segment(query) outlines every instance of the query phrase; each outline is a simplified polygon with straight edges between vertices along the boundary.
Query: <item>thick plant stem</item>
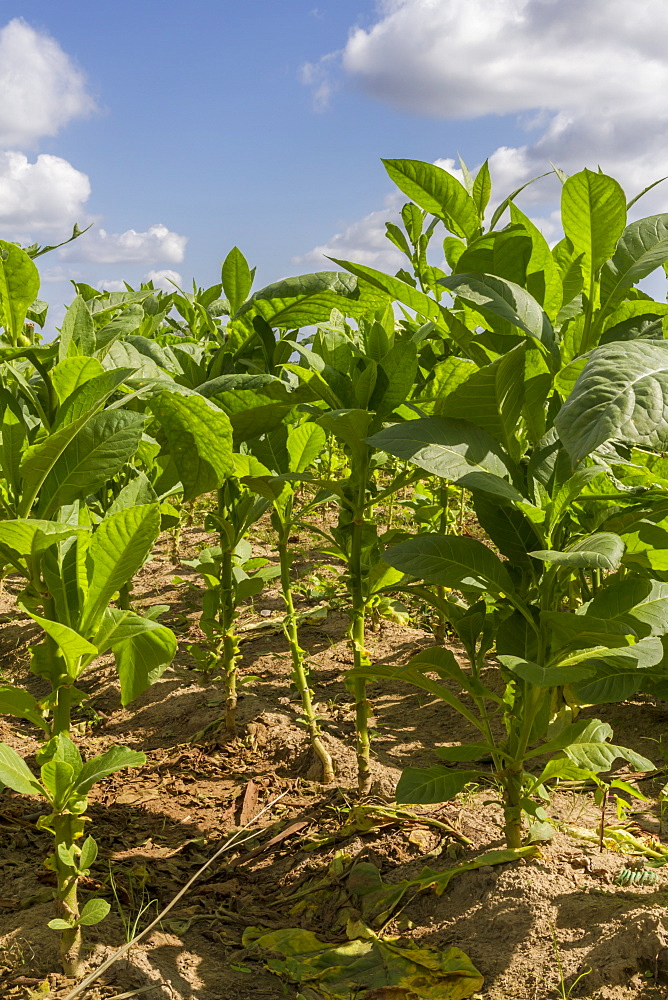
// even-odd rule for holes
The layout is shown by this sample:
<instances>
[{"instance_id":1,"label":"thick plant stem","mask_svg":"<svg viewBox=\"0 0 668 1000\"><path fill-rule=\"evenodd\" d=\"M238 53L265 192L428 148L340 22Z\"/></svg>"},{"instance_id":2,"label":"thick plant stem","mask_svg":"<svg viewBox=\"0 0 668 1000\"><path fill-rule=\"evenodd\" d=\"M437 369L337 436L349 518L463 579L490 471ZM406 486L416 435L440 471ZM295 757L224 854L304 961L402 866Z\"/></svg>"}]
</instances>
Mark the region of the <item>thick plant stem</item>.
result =
<instances>
[{"instance_id":1,"label":"thick plant stem","mask_svg":"<svg viewBox=\"0 0 668 1000\"><path fill-rule=\"evenodd\" d=\"M56 702L54 708L52 728L52 736L69 733L71 726L72 690L72 686L61 684L57 690Z\"/></svg>"},{"instance_id":2,"label":"thick plant stem","mask_svg":"<svg viewBox=\"0 0 668 1000\"><path fill-rule=\"evenodd\" d=\"M76 818L68 814L57 816L54 821L56 851L54 855L54 864L57 875L57 897L56 902L57 916L70 923L79 919L79 910L77 889L78 885L78 877L75 871L61 860L58 855L58 848L61 844L66 849L72 848L74 841L73 825L77 823ZM77 926L61 932L59 951L64 974L69 978L77 979L83 974L83 942L81 928Z\"/></svg>"},{"instance_id":3,"label":"thick plant stem","mask_svg":"<svg viewBox=\"0 0 668 1000\"><path fill-rule=\"evenodd\" d=\"M522 787L522 772L515 770L509 770L505 773L504 788L504 830L506 843L509 848L518 848L522 846L522 809L521 805Z\"/></svg>"},{"instance_id":4,"label":"thick plant stem","mask_svg":"<svg viewBox=\"0 0 668 1000\"><path fill-rule=\"evenodd\" d=\"M357 670L369 665L370 661L365 646L365 600L362 575L362 551L368 458L368 454L353 478L357 489L357 495L353 513L352 532L349 567L352 604L351 613L351 637L354 669ZM369 706L366 697L366 681L362 678L355 678L352 688L355 700L357 742L358 790L360 794L368 794L371 786L370 757L370 744L368 728Z\"/></svg>"},{"instance_id":5,"label":"thick plant stem","mask_svg":"<svg viewBox=\"0 0 668 1000\"><path fill-rule=\"evenodd\" d=\"M309 734L310 743L322 767L322 783L331 783L335 777L332 759L322 742L316 714L313 707L312 697L313 693L310 689L304 659L304 652L299 645L296 615L292 596L289 555L287 543L287 531L281 534L278 545L280 561L282 594L286 609L284 624L284 631L289 645L292 665L292 679L301 697L302 709Z\"/></svg>"},{"instance_id":6,"label":"thick plant stem","mask_svg":"<svg viewBox=\"0 0 668 1000\"><path fill-rule=\"evenodd\" d=\"M233 586L233 571L232 552L224 550L222 554L221 567L221 613L223 632L223 667L225 679L226 693L225 727L228 733L236 734L237 688L237 663L239 656L239 645L233 631L234 619Z\"/></svg>"}]
</instances>

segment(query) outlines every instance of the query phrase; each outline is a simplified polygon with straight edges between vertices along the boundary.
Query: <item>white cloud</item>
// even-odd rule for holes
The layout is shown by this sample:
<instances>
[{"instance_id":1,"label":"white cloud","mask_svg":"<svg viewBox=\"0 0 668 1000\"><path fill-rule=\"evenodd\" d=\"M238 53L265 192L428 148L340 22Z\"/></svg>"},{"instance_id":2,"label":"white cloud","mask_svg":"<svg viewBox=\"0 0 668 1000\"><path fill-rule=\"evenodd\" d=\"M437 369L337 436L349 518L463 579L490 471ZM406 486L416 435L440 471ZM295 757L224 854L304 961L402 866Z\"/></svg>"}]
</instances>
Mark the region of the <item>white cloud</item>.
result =
<instances>
[{"instance_id":1,"label":"white cloud","mask_svg":"<svg viewBox=\"0 0 668 1000\"><path fill-rule=\"evenodd\" d=\"M95 286L99 291L118 292L123 292L127 291L126 285L123 280L111 279L103 279L96 282Z\"/></svg>"},{"instance_id":2,"label":"white cloud","mask_svg":"<svg viewBox=\"0 0 668 1000\"><path fill-rule=\"evenodd\" d=\"M5 235L9 232L22 235L38 232L58 232L64 234L77 221L81 222L85 215L85 204L90 194L90 184L87 175L77 170L66 160L50 154L40 154L32 164L24 153L12 151L0 152L0 225Z\"/></svg>"},{"instance_id":3,"label":"white cloud","mask_svg":"<svg viewBox=\"0 0 668 1000\"><path fill-rule=\"evenodd\" d=\"M361 219L348 224L325 244L316 247L302 255L292 258L293 263L300 266L307 266L319 270L336 268L327 257L350 260L379 269L393 272L402 267L405 257L385 237L385 221L400 222L399 210L406 199L402 196L394 193L385 198L385 208L371 213Z\"/></svg>"},{"instance_id":4,"label":"white cloud","mask_svg":"<svg viewBox=\"0 0 668 1000\"><path fill-rule=\"evenodd\" d=\"M54 136L67 122L90 115L95 109L95 103L86 91L85 79L56 41L46 34L37 31L20 18L15 18L0 30L0 91L2 98L0 105L0 147L29 148L42 136Z\"/></svg>"},{"instance_id":5,"label":"white cloud","mask_svg":"<svg viewBox=\"0 0 668 1000\"><path fill-rule=\"evenodd\" d=\"M187 237L183 236L171 231L163 224L155 224L142 233L131 229L119 234L108 233L104 228L94 228L80 238L59 251L61 258L67 260L107 264L134 263L149 266L157 263L174 264L180 263L184 258Z\"/></svg>"},{"instance_id":6,"label":"white cloud","mask_svg":"<svg viewBox=\"0 0 668 1000\"><path fill-rule=\"evenodd\" d=\"M627 0L453 0L380 0L376 21L368 28L353 28L340 56L331 52L310 68L311 84L330 94L337 85L336 69L366 94L408 113L451 120L513 114L531 137L525 144L489 149L495 202L528 180L550 169L551 161L570 173L586 166L613 174L631 196L668 172L668 53L668 4L663 0L646 0L630 9ZM559 198L559 182L553 177L540 180L520 196L551 240L558 235L559 224L553 210ZM634 217L668 210L668 182L656 188L634 208ZM347 227L364 251L368 241L363 220ZM372 212L367 218L372 241L382 222ZM452 159L436 162L455 173Z\"/></svg>"},{"instance_id":7,"label":"white cloud","mask_svg":"<svg viewBox=\"0 0 668 1000\"><path fill-rule=\"evenodd\" d=\"M143 282L152 281L156 288L169 292L175 291L175 285L182 287L183 283L182 275L177 271L170 269L162 269L158 270L151 270L144 275Z\"/></svg>"}]
</instances>

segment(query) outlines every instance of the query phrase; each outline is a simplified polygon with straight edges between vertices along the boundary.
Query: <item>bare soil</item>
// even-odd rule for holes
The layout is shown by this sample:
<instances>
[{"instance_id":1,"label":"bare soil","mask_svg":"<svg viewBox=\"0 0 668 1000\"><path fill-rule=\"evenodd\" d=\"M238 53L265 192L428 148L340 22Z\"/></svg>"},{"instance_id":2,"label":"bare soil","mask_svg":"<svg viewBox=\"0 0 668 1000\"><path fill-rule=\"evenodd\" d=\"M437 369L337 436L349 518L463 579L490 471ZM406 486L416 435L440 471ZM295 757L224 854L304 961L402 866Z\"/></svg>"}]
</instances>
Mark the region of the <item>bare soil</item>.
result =
<instances>
[{"instance_id":1,"label":"bare soil","mask_svg":"<svg viewBox=\"0 0 668 1000\"><path fill-rule=\"evenodd\" d=\"M221 855L155 930L85 993L86 1000L106 1000L138 989L150 1000L281 1000L298 997L299 988L269 972L241 943L245 928L303 927L331 942L345 941L346 920L362 911L355 889L355 865L374 865L385 884L416 878L426 865L438 873L502 845L499 810L493 788L472 788L443 806L414 810L415 819L386 814L402 767L436 764L433 748L470 737L466 723L441 703L398 684L371 684L369 695L375 711L373 786L364 814L355 811L354 714L343 676L351 662L345 613L334 609L320 622L302 627L301 642L309 653L325 737L339 768L335 786L321 786L290 685L287 648L280 630L247 631L241 675L254 678L241 688L239 736L229 740L216 723L222 713L222 682L203 681L186 646L204 640L197 626L198 597L186 567L174 567L164 541L140 575L134 594L137 607L170 604L164 619L180 637L177 658L161 679L129 708L121 708L113 664L102 659L82 684L92 695L80 711L78 743L89 756L119 742L148 754L145 768L118 774L97 785L91 795L90 826L100 846L100 855L80 895L101 894L113 904L110 918L86 932L93 969L157 915L232 832L252 819L263 806L282 796L252 828L250 841ZM408 893L381 932L436 949L461 947L484 976L484 1000L543 1000L570 995L612 1000L652 1000L668 997L668 880L663 875L654 886L618 888L611 879L625 865L624 856L566 832L568 826L595 831L600 818L589 790L569 790L556 794L550 813L559 821L553 840L527 859L458 873L441 896L430 890ZM50 849L49 837L34 827L43 805L5 790L0 795L0 998L23 1000L38 996L65 997L71 986L57 973L57 935L45 926L52 914L50 874L42 864ZM655 741L665 740L668 705L647 700L591 711L615 727L615 740L661 762ZM40 692L40 681L27 672L28 647L38 630L15 606L18 580L8 579L0 608L0 667L3 676ZM384 623L367 638L374 660L398 665L434 641L431 631ZM655 798L666 777L648 775L639 785L651 800L630 817L639 836L662 838L661 817ZM33 763L38 735L28 723L0 718L0 737ZM279 594L269 589L244 614L241 624L263 626L282 610ZM191 528L184 539L185 554L204 538ZM363 984L351 984L351 997L364 998Z\"/></svg>"}]
</instances>

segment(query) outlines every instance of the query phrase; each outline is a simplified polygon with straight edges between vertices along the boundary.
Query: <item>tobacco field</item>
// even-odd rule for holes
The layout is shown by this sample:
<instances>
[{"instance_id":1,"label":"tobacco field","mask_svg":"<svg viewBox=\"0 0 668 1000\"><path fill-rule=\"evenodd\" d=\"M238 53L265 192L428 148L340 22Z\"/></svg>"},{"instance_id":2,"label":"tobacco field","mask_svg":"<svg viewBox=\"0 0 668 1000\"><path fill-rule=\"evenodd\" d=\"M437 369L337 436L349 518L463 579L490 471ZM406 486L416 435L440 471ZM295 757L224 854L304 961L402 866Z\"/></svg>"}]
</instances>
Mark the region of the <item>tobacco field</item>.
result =
<instances>
[{"instance_id":1,"label":"tobacco field","mask_svg":"<svg viewBox=\"0 0 668 1000\"><path fill-rule=\"evenodd\" d=\"M601 171L559 172L563 237L553 248L507 192L492 192L488 165L462 179L421 160L385 160L386 172L406 198L400 224L387 223L387 237L406 257L395 276L352 261L255 289L253 269L236 246L223 260L220 283L208 288L106 292L78 282L57 337L43 337L48 305L40 300L39 257L55 248L0 242L0 992L2 998L229 1000L544 1000L584 996L610 1000L664 998L668 981L668 307L639 286L668 270L668 214L639 218L639 199Z\"/></svg>"}]
</instances>

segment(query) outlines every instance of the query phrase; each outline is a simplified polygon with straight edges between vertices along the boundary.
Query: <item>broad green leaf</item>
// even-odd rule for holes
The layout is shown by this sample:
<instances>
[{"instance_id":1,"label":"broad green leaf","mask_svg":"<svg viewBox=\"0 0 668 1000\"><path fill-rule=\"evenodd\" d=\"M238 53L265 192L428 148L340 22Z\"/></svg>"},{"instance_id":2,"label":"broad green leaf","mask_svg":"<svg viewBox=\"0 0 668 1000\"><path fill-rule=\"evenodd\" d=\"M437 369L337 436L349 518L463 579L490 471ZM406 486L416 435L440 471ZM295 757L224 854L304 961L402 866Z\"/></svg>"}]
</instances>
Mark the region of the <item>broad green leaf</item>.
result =
<instances>
[{"instance_id":1,"label":"broad green leaf","mask_svg":"<svg viewBox=\"0 0 668 1000\"><path fill-rule=\"evenodd\" d=\"M251 288L253 279L249 266L242 252L235 246L228 254L222 266L222 283L225 294L230 304L231 313L235 314L246 300Z\"/></svg>"},{"instance_id":2,"label":"broad green leaf","mask_svg":"<svg viewBox=\"0 0 668 1000\"><path fill-rule=\"evenodd\" d=\"M445 802L449 801L462 791L466 784L479 780L480 772L446 768L441 766L436 766L429 768L407 768L403 770L396 789L396 801L400 804L428 804Z\"/></svg>"},{"instance_id":3,"label":"broad green leaf","mask_svg":"<svg viewBox=\"0 0 668 1000\"><path fill-rule=\"evenodd\" d=\"M314 423L306 422L291 429L288 434L286 446L290 457L290 471L300 473L306 470L324 449L326 438L323 428Z\"/></svg>"},{"instance_id":4,"label":"broad green leaf","mask_svg":"<svg viewBox=\"0 0 668 1000\"><path fill-rule=\"evenodd\" d=\"M75 776L74 768L67 761L52 759L41 767L41 780L48 793L54 807L54 811L60 811L65 805L70 794Z\"/></svg>"},{"instance_id":5,"label":"broad green leaf","mask_svg":"<svg viewBox=\"0 0 668 1000\"><path fill-rule=\"evenodd\" d=\"M86 414L92 414L95 410L99 410L120 386L132 376L134 369L126 368L117 368L95 375L74 388L71 394L59 407L52 431L64 425L73 423ZM66 361L80 359L71 358ZM81 359L89 361L95 359Z\"/></svg>"},{"instance_id":6,"label":"broad green leaf","mask_svg":"<svg viewBox=\"0 0 668 1000\"><path fill-rule=\"evenodd\" d=\"M574 543L565 551L543 550L537 550L530 553L532 557L558 565L582 568L594 568L608 570L614 570L618 568L624 553L625 546L623 541L618 535L608 532L600 532L581 539Z\"/></svg>"},{"instance_id":7,"label":"broad green leaf","mask_svg":"<svg viewBox=\"0 0 668 1000\"><path fill-rule=\"evenodd\" d=\"M523 288L515 283L493 275L471 273L473 274L455 274L439 280L438 284L450 290L452 294L472 304L482 313L498 317L535 339L551 352L554 344L554 334L548 317L538 302Z\"/></svg>"},{"instance_id":8,"label":"broad green leaf","mask_svg":"<svg viewBox=\"0 0 668 1000\"><path fill-rule=\"evenodd\" d=\"M333 309L337 309L346 315L354 316L363 315L368 312L372 314L386 303L387 297L361 285L355 277L336 271L328 271L287 278L259 290L241 307L238 313L239 318L256 313L262 316L270 326L294 329L329 320Z\"/></svg>"},{"instance_id":9,"label":"broad green leaf","mask_svg":"<svg viewBox=\"0 0 668 1000\"><path fill-rule=\"evenodd\" d=\"M480 427L503 445L506 450L515 460L519 459L520 443L517 431L521 416L524 397L526 348L525 344L520 344L492 363L473 372L467 380L455 388L438 406L438 416L465 420Z\"/></svg>"},{"instance_id":10,"label":"broad green leaf","mask_svg":"<svg viewBox=\"0 0 668 1000\"><path fill-rule=\"evenodd\" d=\"M186 397L170 392L162 392L150 405L169 442L170 454L176 466L183 488L184 501L188 501L219 487L225 479L235 474L232 456L232 431L229 418L223 411L209 403L200 395Z\"/></svg>"},{"instance_id":11,"label":"broad green leaf","mask_svg":"<svg viewBox=\"0 0 668 1000\"><path fill-rule=\"evenodd\" d=\"M524 228L513 226L501 231L491 232L479 237L471 243L458 259L454 271L461 274L482 273L496 276L515 283L524 287L526 280L526 272L532 250L531 238Z\"/></svg>"},{"instance_id":12,"label":"broad green leaf","mask_svg":"<svg viewBox=\"0 0 668 1000\"><path fill-rule=\"evenodd\" d=\"M28 310L38 294L40 285L39 273L36 266L26 252L12 243L0 239L0 322L12 341L16 342L16 338L23 333L23 328Z\"/></svg>"},{"instance_id":13,"label":"broad green leaf","mask_svg":"<svg viewBox=\"0 0 668 1000\"><path fill-rule=\"evenodd\" d=\"M604 311L608 312L621 301L627 290L668 260L668 213L645 218L632 223L623 231L611 260L606 262L601 272L601 304Z\"/></svg>"},{"instance_id":14,"label":"broad green leaf","mask_svg":"<svg viewBox=\"0 0 668 1000\"><path fill-rule=\"evenodd\" d=\"M568 178L562 189L561 211L563 228L576 256L581 255L586 289L591 278L613 254L626 225L626 199L622 188L612 177L586 169Z\"/></svg>"},{"instance_id":15,"label":"broad green leaf","mask_svg":"<svg viewBox=\"0 0 668 1000\"><path fill-rule=\"evenodd\" d=\"M61 361L50 371L50 377L61 405L71 394L74 390L94 377L104 374L104 368L97 359L83 356L71 356Z\"/></svg>"},{"instance_id":16,"label":"broad green leaf","mask_svg":"<svg viewBox=\"0 0 668 1000\"><path fill-rule=\"evenodd\" d=\"M121 689L121 702L125 706L135 699L160 677L172 661L176 651L176 638L170 629L156 621L142 617L132 612L108 609L105 614L95 640L101 650L111 649L115 657Z\"/></svg>"},{"instance_id":17,"label":"broad green leaf","mask_svg":"<svg viewBox=\"0 0 668 1000\"><path fill-rule=\"evenodd\" d=\"M59 362L70 356L91 356L95 353L96 343L94 321L85 299L79 294L66 311L61 330L59 342Z\"/></svg>"},{"instance_id":18,"label":"broad green leaf","mask_svg":"<svg viewBox=\"0 0 668 1000\"><path fill-rule=\"evenodd\" d=\"M659 524L647 518L633 523L624 533L626 548L624 559L625 564L660 573L668 571L668 521Z\"/></svg>"},{"instance_id":19,"label":"broad green leaf","mask_svg":"<svg viewBox=\"0 0 668 1000\"><path fill-rule=\"evenodd\" d=\"M427 534L414 537L388 549L383 554L383 559L392 566L413 577L430 583L457 589L462 587L486 590L496 594L513 594L513 586L505 566L489 547L472 538Z\"/></svg>"},{"instance_id":20,"label":"broad green leaf","mask_svg":"<svg viewBox=\"0 0 668 1000\"><path fill-rule=\"evenodd\" d=\"M587 664L593 668L593 677L573 685L573 694L580 704L590 705L621 702L631 697L642 688L647 681L665 677L664 652L661 641L657 639L647 638L631 646L619 649L608 650L592 658L587 658Z\"/></svg>"},{"instance_id":21,"label":"broad green leaf","mask_svg":"<svg viewBox=\"0 0 668 1000\"><path fill-rule=\"evenodd\" d=\"M21 757L10 746L0 742L0 782L20 794L33 795L43 795L44 793L39 783Z\"/></svg>"},{"instance_id":22,"label":"broad green leaf","mask_svg":"<svg viewBox=\"0 0 668 1000\"><path fill-rule=\"evenodd\" d=\"M544 688L556 687L574 683L592 675L593 669L587 663L574 665L547 667L510 655L499 655L498 658L503 665L515 675L537 687Z\"/></svg>"},{"instance_id":23,"label":"broad green leaf","mask_svg":"<svg viewBox=\"0 0 668 1000\"><path fill-rule=\"evenodd\" d=\"M570 744L564 747L564 753L579 767L596 772L609 770L615 760L620 757L628 761L638 771L654 770L654 765L646 758L629 749L613 745L606 742L612 734L610 726L597 720L592 720L583 733Z\"/></svg>"},{"instance_id":24,"label":"broad green leaf","mask_svg":"<svg viewBox=\"0 0 668 1000\"><path fill-rule=\"evenodd\" d=\"M9 550L21 558L25 558L38 554L51 545L61 540L74 536L77 530L70 525L36 519L25 519L0 521L0 547Z\"/></svg>"},{"instance_id":25,"label":"broad green leaf","mask_svg":"<svg viewBox=\"0 0 668 1000\"><path fill-rule=\"evenodd\" d=\"M95 783L115 772L126 767L134 767L143 766L146 761L146 755L140 752L136 752L115 744L104 753L91 759L85 763L74 785L74 789L78 794L86 795Z\"/></svg>"},{"instance_id":26,"label":"broad green leaf","mask_svg":"<svg viewBox=\"0 0 668 1000\"><path fill-rule=\"evenodd\" d=\"M98 898L87 900L81 911L78 923L81 926L91 926L99 923L106 918L112 908L108 901Z\"/></svg>"},{"instance_id":27,"label":"broad green leaf","mask_svg":"<svg viewBox=\"0 0 668 1000\"><path fill-rule=\"evenodd\" d=\"M528 553L536 548L540 543L540 539L530 520L519 510L513 506L500 505L494 496L484 495L475 490L473 497L476 515L481 526L498 549L513 565L521 567L529 572L534 572Z\"/></svg>"},{"instance_id":28,"label":"broad green leaf","mask_svg":"<svg viewBox=\"0 0 668 1000\"><path fill-rule=\"evenodd\" d=\"M510 472L501 448L497 441L479 427L465 421L440 417L429 417L391 425L369 438L369 443L377 449L388 452L406 461L410 461L432 474L451 481L456 481L467 474L477 472L490 473L501 478L510 477Z\"/></svg>"},{"instance_id":29,"label":"broad green leaf","mask_svg":"<svg viewBox=\"0 0 668 1000\"><path fill-rule=\"evenodd\" d=\"M82 617L82 631L88 633L94 628L114 595L124 585L130 581L143 564L160 532L160 513L158 503L121 509L102 521L93 534L88 553L90 572L88 593Z\"/></svg>"},{"instance_id":30,"label":"broad green leaf","mask_svg":"<svg viewBox=\"0 0 668 1000\"><path fill-rule=\"evenodd\" d=\"M556 417L555 424L561 439L575 464L607 442L620 443L660 451L668 447L668 343L634 341L629 343L614 343L600 347L592 352L570 395Z\"/></svg>"},{"instance_id":31,"label":"broad green leaf","mask_svg":"<svg viewBox=\"0 0 668 1000\"><path fill-rule=\"evenodd\" d=\"M68 676L73 680L80 674L80 659L89 660L99 654L96 646L89 642L82 636L68 626L56 621L51 621L35 614L24 608L26 612L55 642L59 648L67 665Z\"/></svg>"},{"instance_id":32,"label":"broad green leaf","mask_svg":"<svg viewBox=\"0 0 668 1000\"><path fill-rule=\"evenodd\" d=\"M510 209L511 219L513 223L522 225L531 238L532 244L531 255L526 268L526 289L542 306L550 319L554 323L563 303L563 290L560 272L545 238L529 217L520 211L515 204L511 204Z\"/></svg>"},{"instance_id":33,"label":"broad green leaf","mask_svg":"<svg viewBox=\"0 0 668 1000\"><path fill-rule=\"evenodd\" d=\"M49 727L42 718L36 699L28 692L21 688L5 685L0 687L0 714L6 714L26 719L48 732Z\"/></svg>"},{"instance_id":34,"label":"broad green leaf","mask_svg":"<svg viewBox=\"0 0 668 1000\"><path fill-rule=\"evenodd\" d=\"M579 649L586 649L597 646L603 646L611 648L626 647L635 635L635 631L631 626L585 614L581 615L563 611L541 611L541 621L550 630L552 650Z\"/></svg>"},{"instance_id":35,"label":"broad green leaf","mask_svg":"<svg viewBox=\"0 0 668 1000\"><path fill-rule=\"evenodd\" d=\"M90 868L94 863L98 854L98 848L96 842L92 836L88 836L81 847L81 853L79 859L79 865L81 869L86 870Z\"/></svg>"},{"instance_id":36,"label":"broad green leaf","mask_svg":"<svg viewBox=\"0 0 668 1000\"><path fill-rule=\"evenodd\" d=\"M636 631L639 636L659 636L668 632L668 584L655 580L649 580L634 575L605 586L587 606L587 612L599 618L613 621L625 627L629 626Z\"/></svg>"},{"instance_id":37,"label":"broad green leaf","mask_svg":"<svg viewBox=\"0 0 668 1000\"><path fill-rule=\"evenodd\" d=\"M19 472L21 460L26 447L28 429L20 407L12 395L4 389L0 389L0 409L2 413L0 428L0 467L15 498L17 497L19 488Z\"/></svg>"},{"instance_id":38,"label":"broad green leaf","mask_svg":"<svg viewBox=\"0 0 668 1000\"><path fill-rule=\"evenodd\" d=\"M378 365L374 387L367 407L383 415L388 415L407 400L412 394L418 367L418 358L416 345L410 342L401 342L395 344L383 357Z\"/></svg>"},{"instance_id":39,"label":"broad green leaf","mask_svg":"<svg viewBox=\"0 0 668 1000\"><path fill-rule=\"evenodd\" d=\"M132 506L155 503L157 499L156 495L145 473L141 472L122 488L111 505L107 510L105 517L109 517L121 510Z\"/></svg>"},{"instance_id":40,"label":"broad green leaf","mask_svg":"<svg viewBox=\"0 0 668 1000\"><path fill-rule=\"evenodd\" d=\"M400 190L426 211L440 218L451 232L460 237L473 238L479 230L480 224L476 203L457 179L447 171L430 163L416 160L402 159L383 159L382 161L388 174Z\"/></svg>"},{"instance_id":41,"label":"broad green leaf","mask_svg":"<svg viewBox=\"0 0 668 1000\"><path fill-rule=\"evenodd\" d=\"M53 515L60 507L93 493L116 475L136 451L140 441L145 418L141 414L120 410L106 410L95 414L87 420L58 456L41 487L40 512L46 517ZM78 426L79 422L75 421L71 426ZM44 465L49 459L44 455Z\"/></svg>"}]
</instances>

